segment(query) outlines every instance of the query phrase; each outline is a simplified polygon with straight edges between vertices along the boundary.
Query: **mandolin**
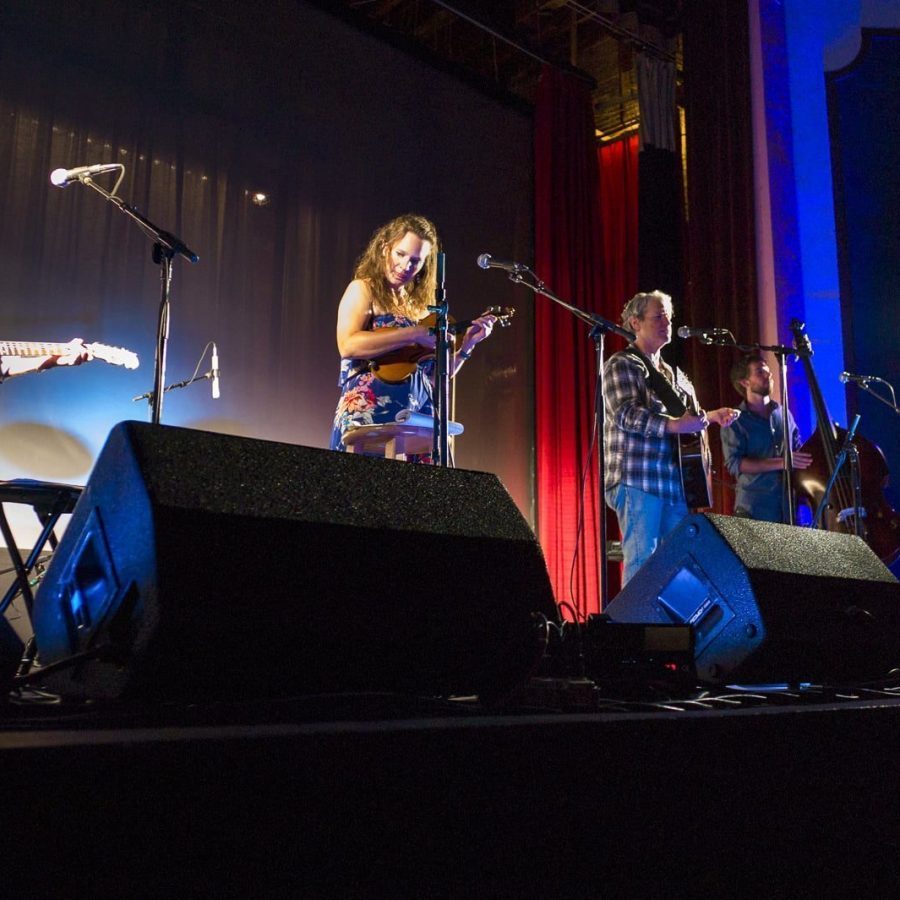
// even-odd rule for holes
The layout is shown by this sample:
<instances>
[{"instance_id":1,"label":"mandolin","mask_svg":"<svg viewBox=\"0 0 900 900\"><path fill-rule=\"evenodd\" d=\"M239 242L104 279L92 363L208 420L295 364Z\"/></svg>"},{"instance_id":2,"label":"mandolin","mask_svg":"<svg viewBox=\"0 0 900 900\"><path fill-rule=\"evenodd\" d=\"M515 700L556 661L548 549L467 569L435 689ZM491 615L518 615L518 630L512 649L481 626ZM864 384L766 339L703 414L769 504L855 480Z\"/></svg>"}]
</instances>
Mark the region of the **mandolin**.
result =
<instances>
[{"instance_id":1,"label":"mandolin","mask_svg":"<svg viewBox=\"0 0 900 900\"><path fill-rule=\"evenodd\" d=\"M403 381L413 374L419 361L433 357L435 351L416 345L411 345L387 353L371 362L370 370L383 382L398 383ZM480 314L496 316L498 326L507 327L515 313L515 309L511 307L490 307ZM450 316L450 330L454 336L454 351L459 351L466 331L475 319L456 322ZM416 323L423 326L432 327L436 324L436 315L432 314ZM394 329L399 326L389 326Z\"/></svg>"},{"instance_id":2,"label":"mandolin","mask_svg":"<svg viewBox=\"0 0 900 900\"><path fill-rule=\"evenodd\" d=\"M14 357L62 356L72 351L70 345L44 342L26 342L16 341L6 342L0 341L0 355ZM139 366L138 356L132 351L126 349L98 343L84 344L93 357L114 365L120 365L133 370Z\"/></svg>"}]
</instances>

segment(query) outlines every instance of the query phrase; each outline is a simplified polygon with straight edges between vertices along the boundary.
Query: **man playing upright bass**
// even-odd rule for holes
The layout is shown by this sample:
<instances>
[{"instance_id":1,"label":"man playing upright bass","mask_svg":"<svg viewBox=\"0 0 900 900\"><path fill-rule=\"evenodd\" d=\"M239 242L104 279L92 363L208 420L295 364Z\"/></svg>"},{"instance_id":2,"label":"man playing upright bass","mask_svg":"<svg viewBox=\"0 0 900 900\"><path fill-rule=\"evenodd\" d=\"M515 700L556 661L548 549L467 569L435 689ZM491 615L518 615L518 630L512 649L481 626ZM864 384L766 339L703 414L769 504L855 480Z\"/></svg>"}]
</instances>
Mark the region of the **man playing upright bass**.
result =
<instances>
[{"instance_id":1,"label":"man playing upright bass","mask_svg":"<svg viewBox=\"0 0 900 900\"><path fill-rule=\"evenodd\" d=\"M783 409L770 397L772 384L770 369L762 355L756 353L742 357L731 368L731 382L743 399L740 405L740 416L733 428L721 432L721 437L725 466L736 479L735 515L779 523L788 522L783 478L784 462L782 455L783 425ZM788 413L788 427L792 449L792 461L794 469L806 469L812 464L812 456L798 449L802 443L797 425Z\"/></svg>"}]
</instances>

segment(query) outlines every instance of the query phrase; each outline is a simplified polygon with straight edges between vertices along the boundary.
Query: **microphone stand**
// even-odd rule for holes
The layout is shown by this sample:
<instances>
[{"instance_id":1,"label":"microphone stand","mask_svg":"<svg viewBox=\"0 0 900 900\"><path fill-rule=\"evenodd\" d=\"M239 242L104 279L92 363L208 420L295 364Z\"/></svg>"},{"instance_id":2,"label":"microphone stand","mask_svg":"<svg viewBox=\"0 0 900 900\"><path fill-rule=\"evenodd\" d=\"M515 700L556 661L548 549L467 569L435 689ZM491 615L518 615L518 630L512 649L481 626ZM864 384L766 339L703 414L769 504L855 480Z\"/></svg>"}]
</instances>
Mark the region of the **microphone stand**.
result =
<instances>
[{"instance_id":1,"label":"microphone stand","mask_svg":"<svg viewBox=\"0 0 900 900\"><path fill-rule=\"evenodd\" d=\"M212 370L201 375L196 375L178 382L173 383L163 388L163 393L168 392L173 390L185 388L199 381L206 380L210 380L213 376ZM149 391L136 396L132 398L132 402L146 400L150 401L153 396L153 392Z\"/></svg>"},{"instance_id":2,"label":"microphone stand","mask_svg":"<svg viewBox=\"0 0 900 900\"><path fill-rule=\"evenodd\" d=\"M606 507L604 496L605 465L603 448L605 416L603 381L605 335L609 332L616 334L631 342L636 337L632 332L597 314L583 310L563 300L550 290L531 269L518 263L516 267L508 272L509 281L524 285L537 295L545 297L567 310L578 319L591 326L590 337L595 343L597 374L597 389L595 399L595 424L598 436L597 457L597 469L599 500L598 507L598 533L600 577L600 611L604 611L608 603L608 556L606 518ZM523 278L523 272L535 279L533 284Z\"/></svg>"},{"instance_id":3,"label":"microphone stand","mask_svg":"<svg viewBox=\"0 0 900 900\"><path fill-rule=\"evenodd\" d=\"M435 295L435 304L428 307L429 311L435 314L436 320L432 331L436 336L435 351L435 367L433 397L433 411L434 431L432 461L433 465L447 467L449 463L448 425L450 410L450 349L448 307L445 288L445 276L446 254L440 251L437 255L437 285Z\"/></svg>"},{"instance_id":4,"label":"microphone stand","mask_svg":"<svg viewBox=\"0 0 900 900\"><path fill-rule=\"evenodd\" d=\"M787 372L787 356L792 353L799 354L797 349L779 345L759 346L759 350L767 350L775 355L779 363L779 375L782 403L782 454L784 475L783 480L783 503L786 514L786 524L795 525L794 491L793 484L793 450L791 437Z\"/></svg>"},{"instance_id":5,"label":"microphone stand","mask_svg":"<svg viewBox=\"0 0 900 900\"><path fill-rule=\"evenodd\" d=\"M158 425L161 419L165 377L166 355L169 333L171 284L173 272L172 261L177 253L193 263L198 262L199 256L192 251L177 237L157 226L120 198L102 188L88 175L84 175L79 180L96 191L134 221L144 233L154 241L152 256L154 263L160 266L161 296L158 316L153 390L151 396L151 422Z\"/></svg>"},{"instance_id":6,"label":"microphone stand","mask_svg":"<svg viewBox=\"0 0 900 900\"><path fill-rule=\"evenodd\" d=\"M863 508L861 494L861 483L859 475L858 451L854 441L855 433L861 416L857 413L850 428L847 432L842 446L836 459L834 467L816 511L812 528L820 528L822 517L837 477L846 459L850 457L851 477L851 482L853 486L854 508L854 533L859 537L863 537L862 522ZM839 520L846 514L847 510L841 510L838 514Z\"/></svg>"},{"instance_id":7,"label":"microphone stand","mask_svg":"<svg viewBox=\"0 0 900 900\"><path fill-rule=\"evenodd\" d=\"M889 382L879 378L873 378L865 381L854 381L853 383L873 397L893 410L895 413L900 414L900 406L897 405L896 398L893 387ZM890 392L893 400L889 400L881 395L870 387L869 381L885 384Z\"/></svg>"}]
</instances>

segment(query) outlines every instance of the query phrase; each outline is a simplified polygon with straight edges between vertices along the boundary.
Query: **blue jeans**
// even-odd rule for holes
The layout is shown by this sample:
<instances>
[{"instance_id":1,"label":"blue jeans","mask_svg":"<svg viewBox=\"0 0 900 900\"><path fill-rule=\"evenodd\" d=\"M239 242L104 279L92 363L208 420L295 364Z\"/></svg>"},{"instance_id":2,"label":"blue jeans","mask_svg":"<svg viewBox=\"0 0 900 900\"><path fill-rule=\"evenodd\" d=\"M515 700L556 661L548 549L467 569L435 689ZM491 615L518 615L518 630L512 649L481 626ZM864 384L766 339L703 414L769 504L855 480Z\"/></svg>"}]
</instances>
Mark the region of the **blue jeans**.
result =
<instances>
[{"instance_id":1,"label":"blue jeans","mask_svg":"<svg viewBox=\"0 0 900 900\"><path fill-rule=\"evenodd\" d=\"M657 496L620 483L611 494L612 505L616 513L622 533L622 549L624 560L623 587L647 560L656 549L660 541L676 527L689 513L686 503L682 500L674 504L669 503Z\"/></svg>"}]
</instances>

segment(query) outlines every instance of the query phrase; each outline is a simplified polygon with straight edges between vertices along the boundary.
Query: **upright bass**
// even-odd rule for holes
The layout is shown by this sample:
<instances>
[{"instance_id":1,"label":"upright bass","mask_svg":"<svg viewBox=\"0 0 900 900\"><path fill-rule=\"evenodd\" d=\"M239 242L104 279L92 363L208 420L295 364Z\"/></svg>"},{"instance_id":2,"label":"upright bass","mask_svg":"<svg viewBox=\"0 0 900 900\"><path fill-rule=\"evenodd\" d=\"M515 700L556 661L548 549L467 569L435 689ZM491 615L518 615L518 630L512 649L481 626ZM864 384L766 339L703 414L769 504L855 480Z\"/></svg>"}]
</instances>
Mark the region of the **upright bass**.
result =
<instances>
[{"instance_id":1,"label":"upright bass","mask_svg":"<svg viewBox=\"0 0 900 900\"><path fill-rule=\"evenodd\" d=\"M805 369L815 411L817 428L801 449L813 455L813 464L805 470L796 470L793 475L797 500L808 503L814 512L822 499L847 433L831 419L812 365L812 347L803 323L795 319L791 324L796 349ZM889 470L883 453L879 447L857 432L853 441L858 451L862 509L859 532L876 555L889 567L900 563L900 517L887 501L883 492L889 480ZM849 465L844 465L837 477L823 515L825 530L857 534L855 503Z\"/></svg>"}]
</instances>

